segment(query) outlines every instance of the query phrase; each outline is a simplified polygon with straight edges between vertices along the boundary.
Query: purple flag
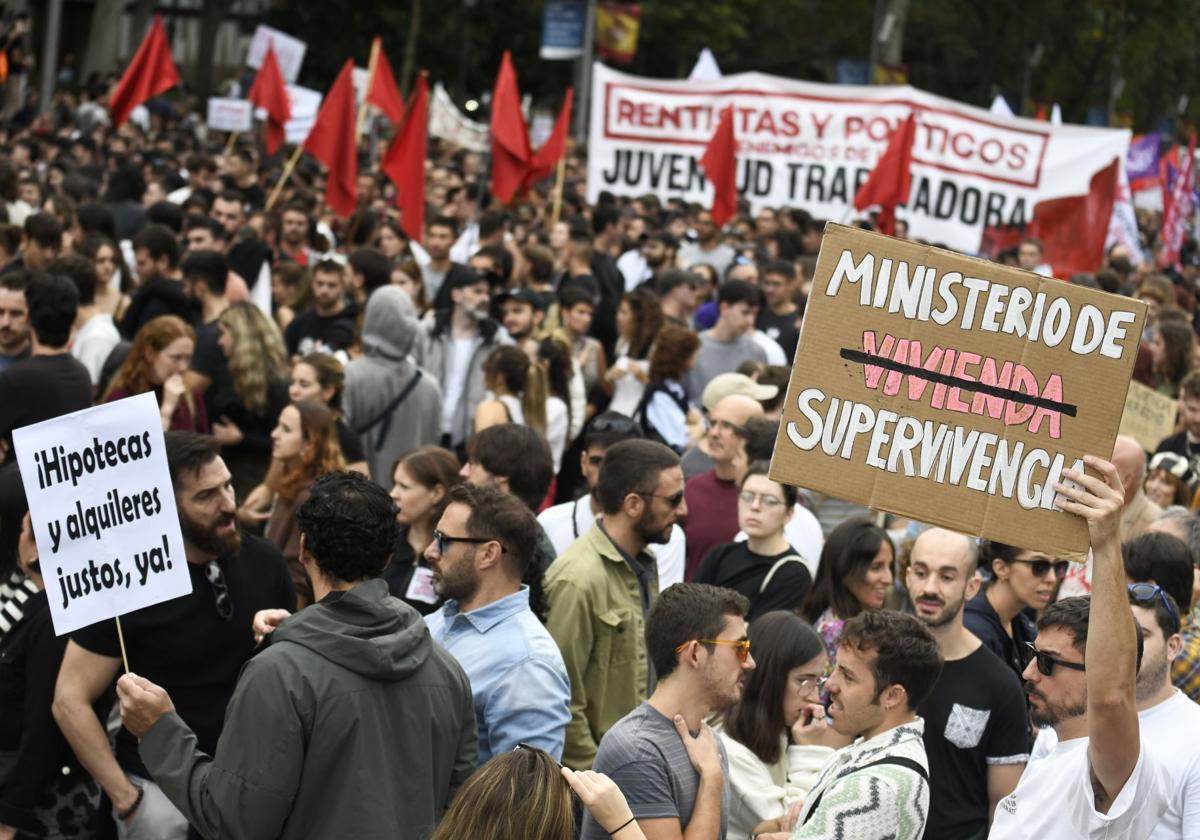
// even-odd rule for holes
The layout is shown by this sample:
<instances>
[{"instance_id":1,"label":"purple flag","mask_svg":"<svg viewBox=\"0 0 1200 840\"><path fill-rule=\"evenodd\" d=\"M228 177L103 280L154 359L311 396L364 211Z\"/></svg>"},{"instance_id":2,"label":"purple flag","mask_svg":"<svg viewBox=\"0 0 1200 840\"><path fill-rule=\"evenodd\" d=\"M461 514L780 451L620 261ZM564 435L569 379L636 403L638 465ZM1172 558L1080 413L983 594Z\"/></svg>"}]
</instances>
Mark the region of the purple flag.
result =
<instances>
[{"instance_id":1,"label":"purple flag","mask_svg":"<svg viewBox=\"0 0 1200 840\"><path fill-rule=\"evenodd\" d=\"M1152 182L1156 185L1159 178L1159 161L1160 135L1156 132L1143 135L1135 136L1131 141L1127 154L1126 168L1131 187L1136 192L1139 188L1139 182Z\"/></svg>"}]
</instances>

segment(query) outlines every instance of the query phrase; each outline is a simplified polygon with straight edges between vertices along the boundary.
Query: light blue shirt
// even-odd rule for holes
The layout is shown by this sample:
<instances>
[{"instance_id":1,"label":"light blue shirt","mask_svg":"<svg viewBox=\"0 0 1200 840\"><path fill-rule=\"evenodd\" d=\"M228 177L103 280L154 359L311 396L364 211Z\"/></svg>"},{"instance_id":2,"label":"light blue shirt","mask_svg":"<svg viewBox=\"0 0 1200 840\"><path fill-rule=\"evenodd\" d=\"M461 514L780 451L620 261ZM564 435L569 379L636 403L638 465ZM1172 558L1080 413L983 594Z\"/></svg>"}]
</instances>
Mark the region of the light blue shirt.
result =
<instances>
[{"instance_id":1,"label":"light blue shirt","mask_svg":"<svg viewBox=\"0 0 1200 840\"><path fill-rule=\"evenodd\" d=\"M523 584L518 592L467 613L459 612L457 600L448 600L440 610L424 617L432 637L455 657L470 679L479 740L479 764L522 743L541 748L561 761L566 728L571 716L569 707L571 690L566 668L556 643L529 607L529 588Z\"/></svg>"}]
</instances>

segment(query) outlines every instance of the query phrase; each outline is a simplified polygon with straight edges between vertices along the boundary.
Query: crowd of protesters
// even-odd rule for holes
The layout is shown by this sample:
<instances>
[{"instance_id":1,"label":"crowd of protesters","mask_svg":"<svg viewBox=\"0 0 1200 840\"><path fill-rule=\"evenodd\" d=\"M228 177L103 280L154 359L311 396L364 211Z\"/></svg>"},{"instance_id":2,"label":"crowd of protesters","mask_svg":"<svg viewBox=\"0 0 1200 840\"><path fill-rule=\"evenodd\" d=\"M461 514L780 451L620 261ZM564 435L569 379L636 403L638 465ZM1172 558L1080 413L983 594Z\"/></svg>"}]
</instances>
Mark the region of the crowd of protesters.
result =
<instances>
[{"instance_id":1,"label":"crowd of protesters","mask_svg":"<svg viewBox=\"0 0 1200 840\"><path fill-rule=\"evenodd\" d=\"M489 199L483 156L432 140L426 167L427 220L419 242L400 226L391 186L364 152L355 214L339 219L325 206L322 170L306 158L269 203L282 164L248 138L227 146L182 105L151 102L143 120L112 131L89 95L60 97L47 115L20 109L0 131L0 816L0 837L236 838L313 837L666 838L1200 838L1200 739L1200 650L1200 361L1197 350L1199 252L1190 240L1179 269L1161 273L1115 246L1100 271L1068 281L1145 300L1151 309L1134 378L1180 401L1180 428L1151 454L1126 437L1059 488L1061 509L1087 521L1093 553L1086 564L881 515L774 481L768 467L825 223L796 208L745 207L722 229L705 208L654 197L584 199L584 154L569 154L561 202L545 182L506 208ZM123 617L128 676L112 621L55 637L12 444L14 428L146 391L157 396L193 592ZM1046 274L1041 245L1028 239L996 259ZM1157 214L1139 217L1147 253L1157 252Z\"/></svg>"}]
</instances>

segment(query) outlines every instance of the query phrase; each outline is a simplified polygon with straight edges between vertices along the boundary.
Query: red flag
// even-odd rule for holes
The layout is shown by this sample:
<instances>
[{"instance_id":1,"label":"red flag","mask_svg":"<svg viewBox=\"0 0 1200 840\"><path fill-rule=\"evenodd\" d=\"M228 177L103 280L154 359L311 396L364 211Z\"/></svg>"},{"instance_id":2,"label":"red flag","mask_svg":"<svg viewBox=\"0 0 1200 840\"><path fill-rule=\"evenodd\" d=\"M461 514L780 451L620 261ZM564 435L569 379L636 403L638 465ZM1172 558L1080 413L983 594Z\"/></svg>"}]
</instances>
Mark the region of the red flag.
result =
<instances>
[{"instance_id":1,"label":"red flag","mask_svg":"<svg viewBox=\"0 0 1200 840\"><path fill-rule=\"evenodd\" d=\"M714 202L711 211L713 223L718 227L724 226L735 214L737 201L736 172L736 153L737 149L734 131L732 105L722 110L719 123L699 162L708 180L712 182L715 189Z\"/></svg>"},{"instance_id":2,"label":"red flag","mask_svg":"<svg viewBox=\"0 0 1200 840\"><path fill-rule=\"evenodd\" d=\"M329 90L321 106L312 129L304 142L304 148L328 167L325 201L338 215L347 218L354 212L357 202L357 145L355 136L356 98L352 76L354 64L352 59L347 59L337 78Z\"/></svg>"},{"instance_id":3,"label":"red flag","mask_svg":"<svg viewBox=\"0 0 1200 840\"><path fill-rule=\"evenodd\" d=\"M561 109L552 132L545 142L533 156L523 181L521 192L525 192L539 181L549 176L565 153L567 137L573 101L573 88L568 87Z\"/></svg>"},{"instance_id":4,"label":"red flag","mask_svg":"<svg viewBox=\"0 0 1200 840\"><path fill-rule=\"evenodd\" d=\"M425 205L425 172L424 167L427 146L428 92L427 74L423 71L418 77L406 115L382 160L381 168L396 186L398 192L397 203L401 211L401 227L411 239L419 242L423 240Z\"/></svg>"},{"instance_id":5,"label":"red flag","mask_svg":"<svg viewBox=\"0 0 1200 840\"><path fill-rule=\"evenodd\" d=\"M866 181L856 194L854 200L854 208L860 211L875 204L881 208L877 216L877 227L882 234L893 235L895 230L895 210L897 205L906 203L911 189L911 167L916 118L915 114L910 114L892 136L884 153L877 162Z\"/></svg>"},{"instance_id":6,"label":"red flag","mask_svg":"<svg viewBox=\"0 0 1200 840\"><path fill-rule=\"evenodd\" d=\"M522 184L532 156L524 117L521 111L519 90L510 52L505 49L501 66L494 87L491 111L492 155L490 184L493 195L503 204L510 203Z\"/></svg>"},{"instance_id":7,"label":"red flag","mask_svg":"<svg viewBox=\"0 0 1200 840\"><path fill-rule=\"evenodd\" d=\"M1189 140L1186 158L1182 161L1169 192L1164 191L1164 199L1169 195L1169 201L1164 201L1165 208L1162 226L1163 244L1160 255L1160 265L1165 268L1174 267L1178 262L1185 234L1185 226L1193 211L1194 161L1196 138L1194 133Z\"/></svg>"},{"instance_id":8,"label":"red flag","mask_svg":"<svg viewBox=\"0 0 1200 840\"><path fill-rule=\"evenodd\" d=\"M376 37L378 44L375 48L376 62L366 95L366 102L375 106L383 113L394 126L399 126L403 120L404 106L391 66L382 47L381 38Z\"/></svg>"},{"instance_id":9,"label":"red flag","mask_svg":"<svg viewBox=\"0 0 1200 840\"><path fill-rule=\"evenodd\" d=\"M255 105L267 111L266 152L273 155L282 144L285 138L284 124L291 118L290 105L280 68L272 45L268 43L265 55L247 98Z\"/></svg>"},{"instance_id":10,"label":"red flag","mask_svg":"<svg viewBox=\"0 0 1200 840\"><path fill-rule=\"evenodd\" d=\"M1032 220L1028 227L1028 234L1040 240L1043 246L1043 258L1052 268L1056 277L1066 278L1078 273L1090 273L1099 269L1104 262L1105 244L1116 196L1119 162L1115 159L1110 165L1092 176L1088 194L1041 201L1035 205Z\"/></svg>"},{"instance_id":11,"label":"red flag","mask_svg":"<svg viewBox=\"0 0 1200 840\"><path fill-rule=\"evenodd\" d=\"M160 16L156 15L149 31L137 50L123 76L109 96L108 104L114 128L123 124L136 106L180 83L180 76L171 56L170 48Z\"/></svg>"}]
</instances>

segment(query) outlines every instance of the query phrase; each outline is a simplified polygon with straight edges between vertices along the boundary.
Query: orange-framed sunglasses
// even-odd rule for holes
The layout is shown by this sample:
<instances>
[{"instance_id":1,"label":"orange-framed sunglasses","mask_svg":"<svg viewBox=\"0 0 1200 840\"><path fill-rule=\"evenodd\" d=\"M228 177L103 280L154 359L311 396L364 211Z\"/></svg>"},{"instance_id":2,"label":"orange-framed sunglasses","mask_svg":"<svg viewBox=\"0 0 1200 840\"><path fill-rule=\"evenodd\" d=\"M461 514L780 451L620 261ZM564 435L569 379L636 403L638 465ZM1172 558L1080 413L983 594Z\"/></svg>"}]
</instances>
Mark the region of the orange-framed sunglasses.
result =
<instances>
[{"instance_id":1,"label":"orange-framed sunglasses","mask_svg":"<svg viewBox=\"0 0 1200 840\"><path fill-rule=\"evenodd\" d=\"M736 648L735 652L739 662L744 663L749 656L751 643L749 639L737 640L709 640L697 639L687 641L676 647L675 652L680 653L693 641L702 644L706 644L730 646Z\"/></svg>"}]
</instances>

